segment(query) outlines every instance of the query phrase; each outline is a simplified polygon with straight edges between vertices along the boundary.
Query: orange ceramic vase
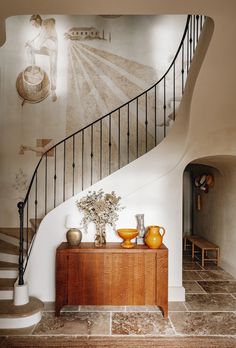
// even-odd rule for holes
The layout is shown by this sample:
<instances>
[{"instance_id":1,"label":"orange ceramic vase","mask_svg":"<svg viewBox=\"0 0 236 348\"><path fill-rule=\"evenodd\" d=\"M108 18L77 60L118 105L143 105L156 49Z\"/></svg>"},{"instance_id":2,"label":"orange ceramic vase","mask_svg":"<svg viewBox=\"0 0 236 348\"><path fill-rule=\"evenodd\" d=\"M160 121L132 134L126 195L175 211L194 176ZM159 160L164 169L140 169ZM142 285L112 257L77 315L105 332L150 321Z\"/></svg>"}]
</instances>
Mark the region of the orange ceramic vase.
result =
<instances>
[{"instance_id":1,"label":"orange ceramic vase","mask_svg":"<svg viewBox=\"0 0 236 348\"><path fill-rule=\"evenodd\" d=\"M145 238L145 242L149 248L156 249L160 248L160 247L162 243L164 234L165 234L165 230L163 227L157 226L149 226ZM160 233L162 230L162 234Z\"/></svg>"}]
</instances>

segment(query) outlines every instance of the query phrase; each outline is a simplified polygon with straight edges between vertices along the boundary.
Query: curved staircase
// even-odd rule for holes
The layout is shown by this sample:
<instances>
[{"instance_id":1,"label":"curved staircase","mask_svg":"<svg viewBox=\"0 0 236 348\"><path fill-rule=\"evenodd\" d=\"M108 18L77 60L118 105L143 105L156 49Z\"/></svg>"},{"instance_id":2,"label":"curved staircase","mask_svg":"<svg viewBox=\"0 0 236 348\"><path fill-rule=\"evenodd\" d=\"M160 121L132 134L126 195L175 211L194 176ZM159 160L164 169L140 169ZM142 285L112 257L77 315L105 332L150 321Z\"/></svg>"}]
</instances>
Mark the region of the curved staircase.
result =
<instances>
[{"instance_id":1,"label":"curved staircase","mask_svg":"<svg viewBox=\"0 0 236 348\"><path fill-rule=\"evenodd\" d=\"M2 300L13 299L14 284L18 276L18 269L19 249L18 244L19 246L19 229L15 228L0 228L0 299Z\"/></svg>"},{"instance_id":2,"label":"curved staircase","mask_svg":"<svg viewBox=\"0 0 236 348\"><path fill-rule=\"evenodd\" d=\"M33 325L41 320L41 312L43 308L43 303L39 300L31 296L27 304L16 306L13 301L14 295L14 286L17 282L19 267L18 260L19 262L19 228L0 228L0 329L12 328L21 328ZM39 221L32 220L32 227L28 231L28 244L25 240L23 244L24 248L24 256L27 252L27 245L30 245L32 239L39 224ZM26 238L26 229L24 232Z\"/></svg>"},{"instance_id":3,"label":"curved staircase","mask_svg":"<svg viewBox=\"0 0 236 348\"><path fill-rule=\"evenodd\" d=\"M14 282L19 288L24 286L24 275L30 255L35 234L42 218L50 211L64 201L98 181L123 167L152 149L160 143L166 136L170 127L175 120L179 103L184 92L184 88L191 63L203 26L204 16L193 16L189 14L183 36L176 54L169 68L159 81L141 94L126 103L64 139L46 151L39 160L33 175L24 201L18 203L18 209L20 220L20 228L14 229L4 228L0 230L0 309L0 329L5 319L5 327L14 327L15 318L21 315L25 318L30 317L29 321L25 320L21 325L30 326L30 320L35 323L41 316L42 302L33 298L29 298L29 303L14 307L13 298L13 292ZM47 155L53 153L53 157ZM9 319L12 318L12 325Z\"/></svg>"}]
</instances>

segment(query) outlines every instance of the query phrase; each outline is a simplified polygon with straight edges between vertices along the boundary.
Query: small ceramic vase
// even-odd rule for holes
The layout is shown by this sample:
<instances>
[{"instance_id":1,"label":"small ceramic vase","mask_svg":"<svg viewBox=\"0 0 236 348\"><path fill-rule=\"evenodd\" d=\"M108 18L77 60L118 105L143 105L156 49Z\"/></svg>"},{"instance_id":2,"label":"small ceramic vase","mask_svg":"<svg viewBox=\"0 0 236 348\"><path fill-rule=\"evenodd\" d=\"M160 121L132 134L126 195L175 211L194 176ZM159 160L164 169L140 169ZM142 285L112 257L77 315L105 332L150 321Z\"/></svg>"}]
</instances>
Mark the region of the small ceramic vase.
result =
<instances>
[{"instance_id":1,"label":"small ceramic vase","mask_svg":"<svg viewBox=\"0 0 236 348\"><path fill-rule=\"evenodd\" d=\"M78 246L80 244L82 237L82 233L79 229L73 228L72 228L68 230L66 234L67 241L70 246Z\"/></svg>"}]
</instances>

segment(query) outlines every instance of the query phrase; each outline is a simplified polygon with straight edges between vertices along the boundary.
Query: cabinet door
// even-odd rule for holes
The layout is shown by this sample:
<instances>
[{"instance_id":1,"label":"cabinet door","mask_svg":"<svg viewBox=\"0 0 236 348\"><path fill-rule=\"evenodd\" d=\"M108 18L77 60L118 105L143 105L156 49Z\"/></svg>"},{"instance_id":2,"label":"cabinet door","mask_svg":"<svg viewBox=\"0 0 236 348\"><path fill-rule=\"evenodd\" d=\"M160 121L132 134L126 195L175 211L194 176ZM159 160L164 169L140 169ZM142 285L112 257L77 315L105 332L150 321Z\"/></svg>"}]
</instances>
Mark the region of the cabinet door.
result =
<instances>
[{"instance_id":1,"label":"cabinet door","mask_svg":"<svg viewBox=\"0 0 236 348\"><path fill-rule=\"evenodd\" d=\"M93 305L100 305L104 304L104 253L85 253L81 253L69 255L68 266L68 304Z\"/></svg>"},{"instance_id":2,"label":"cabinet door","mask_svg":"<svg viewBox=\"0 0 236 348\"><path fill-rule=\"evenodd\" d=\"M155 304L156 294L156 257L154 253L147 254L143 253L131 253L125 252L123 253L112 253L110 262L106 262L105 270L106 268L104 283L106 286L106 296L110 303L114 305L136 305Z\"/></svg>"}]
</instances>

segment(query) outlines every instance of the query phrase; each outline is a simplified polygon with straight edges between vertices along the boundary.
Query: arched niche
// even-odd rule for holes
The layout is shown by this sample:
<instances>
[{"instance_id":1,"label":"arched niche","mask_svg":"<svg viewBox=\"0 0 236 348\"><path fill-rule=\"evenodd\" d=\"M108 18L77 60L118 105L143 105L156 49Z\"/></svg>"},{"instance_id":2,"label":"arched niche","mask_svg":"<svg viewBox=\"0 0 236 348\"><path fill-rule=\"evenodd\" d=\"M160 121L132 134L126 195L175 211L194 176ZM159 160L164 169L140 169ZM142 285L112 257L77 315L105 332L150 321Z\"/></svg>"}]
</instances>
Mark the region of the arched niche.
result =
<instances>
[{"instance_id":1,"label":"arched niche","mask_svg":"<svg viewBox=\"0 0 236 348\"><path fill-rule=\"evenodd\" d=\"M197 159L187 165L184 172L183 179L183 233L199 235L216 244L220 247L221 267L236 277L236 263L235 259L236 237L236 213L236 156L211 156ZM195 184L205 175L212 175L214 182L212 186L206 191Z\"/></svg>"}]
</instances>

